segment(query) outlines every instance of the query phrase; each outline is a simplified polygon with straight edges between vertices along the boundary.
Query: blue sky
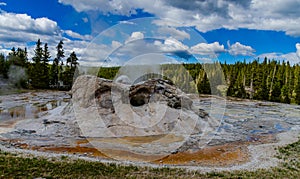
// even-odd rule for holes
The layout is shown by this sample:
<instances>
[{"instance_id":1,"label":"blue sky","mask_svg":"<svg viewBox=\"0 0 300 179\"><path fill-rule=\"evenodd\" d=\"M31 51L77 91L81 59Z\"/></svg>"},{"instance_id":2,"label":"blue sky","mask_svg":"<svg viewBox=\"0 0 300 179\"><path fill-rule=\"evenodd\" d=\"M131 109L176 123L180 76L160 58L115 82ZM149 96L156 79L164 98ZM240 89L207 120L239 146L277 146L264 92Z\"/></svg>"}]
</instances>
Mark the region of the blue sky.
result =
<instances>
[{"instance_id":1,"label":"blue sky","mask_svg":"<svg viewBox=\"0 0 300 179\"><path fill-rule=\"evenodd\" d=\"M268 0L264 1L254 0L220 0L212 1L192 0L188 1L176 0L88 0L84 1L68 0L0 0L0 53L7 54L12 47L28 47L30 58L33 54L34 43L39 38L44 42L49 44L52 56L55 56L55 45L62 39L65 43L66 55L76 50L82 64L93 64L97 62L101 63L108 57L113 65L119 65L124 60L146 53L164 53L169 56L173 56L177 60L188 60L193 61L194 58L186 59L192 55L200 59L217 59L221 61L234 62L239 60L269 57L278 60L287 60L294 64L300 62L300 0ZM147 38L152 40L141 40Z\"/></svg>"}]
</instances>

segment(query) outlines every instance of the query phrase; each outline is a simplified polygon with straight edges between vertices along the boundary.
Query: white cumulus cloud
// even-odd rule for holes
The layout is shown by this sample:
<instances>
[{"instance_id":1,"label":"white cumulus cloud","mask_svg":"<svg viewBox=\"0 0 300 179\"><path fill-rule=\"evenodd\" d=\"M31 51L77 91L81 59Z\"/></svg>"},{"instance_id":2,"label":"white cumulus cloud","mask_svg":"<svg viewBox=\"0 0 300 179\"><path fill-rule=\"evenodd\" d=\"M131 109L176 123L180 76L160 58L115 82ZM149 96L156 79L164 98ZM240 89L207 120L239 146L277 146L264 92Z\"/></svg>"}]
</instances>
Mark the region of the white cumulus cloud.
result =
<instances>
[{"instance_id":1,"label":"white cumulus cloud","mask_svg":"<svg viewBox=\"0 0 300 179\"><path fill-rule=\"evenodd\" d=\"M74 32L70 30L65 30L67 31L64 31L67 35L73 38L84 40L91 40L92 38L92 36L88 35L82 35L78 33Z\"/></svg>"},{"instance_id":2,"label":"white cumulus cloud","mask_svg":"<svg viewBox=\"0 0 300 179\"><path fill-rule=\"evenodd\" d=\"M200 43L194 46L193 46L190 48L191 52L195 54L206 55L214 56L219 54L220 53L225 52L225 50L224 45L220 45L220 43L219 42L215 42L213 43Z\"/></svg>"},{"instance_id":3,"label":"white cumulus cloud","mask_svg":"<svg viewBox=\"0 0 300 179\"><path fill-rule=\"evenodd\" d=\"M255 51L251 46L244 45L239 42L237 42L232 45L229 44L229 41L228 44L228 48L229 48L228 52L232 55L236 56L238 55L249 56L253 56Z\"/></svg>"},{"instance_id":4,"label":"white cumulus cloud","mask_svg":"<svg viewBox=\"0 0 300 179\"><path fill-rule=\"evenodd\" d=\"M177 51L181 51L188 50L189 48L189 47L183 44L183 43L172 37L168 38L167 38L161 46L162 51L167 52Z\"/></svg>"},{"instance_id":5,"label":"white cumulus cloud","mask_svg":"<svg viewBox=\"0 0 300 179\"><path fill-rule=\"evenodd\" d=\"M172 37L170 37L166 39L162 42L157 40L153 43L158 49L158 51L165 52L169 52L184 51L188 51L189 49L189 47L178 40Z\"/></svg>"},{"instance_id":6,"label":"white cumulus cloud","mask_svg":"<svg viewBox=\"0 0 300 179\"><path fill-rule=\"evenodd\" d=\"M59 41L63 40L64 44L65 54L66 58L72 51L75 51L80 59L88 59L92 55L97 53L89 54L85 52L85 48L89 45L89 41L92 37L89 35L82 35L78 33L74 32L70 30L62 30L55 21L44 17L38 18L34 18L26 14L22 14L10 13L4 11L0 11L0 52L7 56L12 47L21 48L27 47L28 55L29 60L33 57L35 45L29 45L26 43L32 42L36 42L39 38L43 43L48 43L49 50L51 54L52 58L54 58L56 54L56 50L55 48ZM97 46L98 49L93 52L97 52L103 50L103 53L109 52L110 47ZM76 39L75 40L71 40L63 36L66 35ZM99 54L103 56L105 54ZM95 59L94 55L92 59Z\"/></svg>"},{"instance_id":7,"label":"white cumulus cloud","mask_svg":"<svg viewBox=\"0 0 300 179\"><path fill-rule=\"evenodd\" d=\"M0 27L2 31L6 30L19 31L35 33L42 34L53 35L57 34L58 28L57 23L47 18L40 18L34 19L30 16L26 14L19 14L3 12L0 15Z\"/></svg>"},{"instance_id":8,"label":"white cumulus cloud","mask_svg":"<svg viewBox=\"0 0 300 179\"><path fill-rule=\"evenodd\" d=\"M21 14L9 13L2 11L0 14L0 43L6 48L12 48L11 44L18 47L24 45L29 42L37 41L38 38L49 43L56 43L62 39L61 31L56 22L51 20L47 18L37 18L35 19L30 16L26 14Z\"/></svg>"},{"instance_id":9,"label":"white cumulus cloud","mask_svg":"<svg viewBox=\"0 0 300 179\"><path fill-rule=\"evenodd\" d=\"M279 60L280 61L284 61L282 60L289 61L291 65L292 64L300 63L300 43L296 43L295 48L296 46L296 52L286 53L287 54L279 53L274 53L276 52L270 53L262 54L258 56L259 58L264 59L266 56L269 59Z\"/></svg>"},{"instance_id":10,"label":"white cumulus cloud","mask_svg":"<svg viewBox=\"0 0 300 179\"><path fill-rule=\"evenodd\" d=\"M111 45L113 49L116 49L120 47L121 45L122 47L122 43L121 43L117 41L112 41L112 45Z\"/></svg>"},{"instance_id":11,"label":"white cumulus cloud","mask_svg":"<svg viewBox=\"0 0 300 179\"><path fill-rule=\"evenodd\" d=\"M158 28L158 32L162 35L167 35L179 40L190 39L190 34L188 33L183 30L179 30L173 27L169 27L165 26L166 27L162 27Z\"/></svg>"},{"instance_id":12,"label":"white cumulus cloud","mask_svg":"<svg viewBox=\"0 0 300 179\"><path fill-rule=\"evenodd\" d=\"M300 59L300 43L297 43L296 46L297 51L296 52L297 55Z\"/></svg>"},{"instance_id":13,"label":"white cumulus cloud","mask_svg":"<svg viewBox=\"0 0 300 179\"><path fill-rule=\"evenodd\" d=\"M136 31L138 32L132 32L131 36L124 42L127 43L128 43L128 42L140 39L143 39L144 38L144 34L142 32Z\"/></svg>"}]
</instances>

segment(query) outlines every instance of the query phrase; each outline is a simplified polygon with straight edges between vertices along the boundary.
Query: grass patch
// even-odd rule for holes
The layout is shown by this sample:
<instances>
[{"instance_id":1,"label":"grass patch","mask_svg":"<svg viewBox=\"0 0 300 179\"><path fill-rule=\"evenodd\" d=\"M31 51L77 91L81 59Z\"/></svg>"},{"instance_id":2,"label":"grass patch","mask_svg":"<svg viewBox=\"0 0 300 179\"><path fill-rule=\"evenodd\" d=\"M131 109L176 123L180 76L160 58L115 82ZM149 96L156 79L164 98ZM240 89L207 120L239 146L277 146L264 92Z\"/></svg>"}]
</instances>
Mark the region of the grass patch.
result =
<instances>
[{"instance_id":1,"label":"grass patch","mask_svg":"<svg viewBox=\"0 0 300 179\"><path fill-rule=\"evenodd\" d=\"M198 172L189 172L183 169L159 168L152 168L132 166L123 166L115 164L106 164L98 162L92 162L81 160L70 160L66 157L62 157L59 159L51 160L39 157L26 158L13 154L5 152L0 152L0 178L34 178L38 177L51 178L298 178L300 175L300 140L287 146L278 148L278 157L285 161L278 167L267 169L261 169L252 172L246 171L224 172L213 172L202 174Z\"/></svg>"}]
</instances>

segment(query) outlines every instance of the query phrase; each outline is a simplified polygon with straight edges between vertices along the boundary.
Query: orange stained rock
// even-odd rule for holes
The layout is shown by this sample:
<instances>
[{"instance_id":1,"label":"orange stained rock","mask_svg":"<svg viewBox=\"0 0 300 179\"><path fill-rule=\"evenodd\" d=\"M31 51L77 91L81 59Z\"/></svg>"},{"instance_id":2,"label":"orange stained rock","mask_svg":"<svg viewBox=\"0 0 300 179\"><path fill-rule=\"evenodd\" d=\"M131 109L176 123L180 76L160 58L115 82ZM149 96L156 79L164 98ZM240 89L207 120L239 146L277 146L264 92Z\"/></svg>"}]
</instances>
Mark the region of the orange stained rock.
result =
<instances>
[{"instance_id":1,"label":"orange stained rock","mask_svg":"<svg viewBox=\"0 0 300 179\"><path fill-rule=\"evenodd\" d=\"M164 155L156 155L146 154L136 153L129 151L124 150L108 149L101 149L101 151L102 151L110 157L117 160L126 160L140 162L150 162L158 159L164 157Z\"/></svg>"},{"instance_id":2,"label":"orange stained rock","mask_svg":"<svg viewBox=\"0 0 300 179\"><path fill-rule=\"evenodd\" d=\"M224 166L235 165L241 163L247 162L249 159L249 157L247 149L245 145L234 145L227 144L220 146L216 146L205 148L195 152L183 152L175 154L172 154L163 158L159 160L154 161L154 163L163 164L189 165L194 165L217 166Z\"/></svg>"},{"instance_id":3,"label":"orange stained rock","mask_svg":"<svg viewBox=\"0 0 300 179\"><path fill-rule=\"evenodd\" d=\"M152 161L152 163L161 164L181 165L208 166L229 166L236 165L247 162L250 159L249 154L247 147L249 144L254 145L265 143L276 142L276 136L272 135L265 135L263 136L252 136L250 137L256 140L245 142L239 142L229 143L221 145L212 146L208 146L202 149L194 151L181 152L174 154L170 154L166 156L158 155L149 155L137 153L132 152L127 150L107 149L98 149L93 147L92 143L96 141L107 142L116 142L118 138L100 138L102 139L94 138L86 139L74 140L74 147L70 146L61 146L39 147L29 146L23 142L18 140L10 140L0 139L0 140L15 144L19 147L34 150L45 151L61 153L78 154L84 154L91 157L99 157L109 159L125 160L138 161L146 161L144 162ZM138 145L145 142L149 142L154 141L158 139L163 136L147 136L143 137L125 137L121 138L121 142L128 143L133 142ZM181 139L174 136L168 136L167 139L176 141Z\"/></svg>"},{"instance_id":4,"label":"orange stained rock","mask_svg":"<svg viewBox=\"0 0 300 179\"><path fill-rule=\"evenodd\" d=\"M62 153L66 152L67 153L72 154L76 153L77 154L85 154L89 156L99 157L104 158L110 158L98 150L94 148L86 147L74 146L76 147L43 147L36 150L44 151L48 151Z\"/></svg>"}]
</instances>

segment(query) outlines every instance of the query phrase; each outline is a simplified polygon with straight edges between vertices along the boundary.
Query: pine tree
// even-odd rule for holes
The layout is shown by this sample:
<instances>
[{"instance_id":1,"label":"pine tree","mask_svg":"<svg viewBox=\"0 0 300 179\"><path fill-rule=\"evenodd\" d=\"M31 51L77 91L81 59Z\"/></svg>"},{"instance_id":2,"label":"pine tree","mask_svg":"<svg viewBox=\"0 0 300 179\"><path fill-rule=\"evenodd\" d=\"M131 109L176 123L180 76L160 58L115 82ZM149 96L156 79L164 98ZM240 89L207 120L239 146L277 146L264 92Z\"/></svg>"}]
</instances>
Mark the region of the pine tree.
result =
<instances>
[{"instance_id":1,"label":"pine tree","mask_svg":"<svg viewBox=\"0 0 300 179\"><path fill-rule=\"evenodd\" d=\"M39 38L38 41L36 43L36 47L34 51L34 57L32 58L33 62L34 63L30 65L29 69L29 73L31 81L32 82L30 82L33 88L43 88L44 84L42 77L43 73L42 65L41 62L43 57L43 53L42 44Z\"/></svg>"},{"instance_id":2,"label":"pine tree","mask_svg":"<svg viewBox=\"0 0 300 179\"><path fill-rule=\"evenodd\" d=\"M52 68L51 66L50 73L51 74L50 81L51 85L56 86L57 89L59 86L58 82L59 82L61 75L62 77L62 72L63 58L65 57L64 54L63 44L64 44L62 40L61 40L56 47L57 52L56 57L53 61Z\"/></svg>"},{"instance_id":3,"label":"pine tree","mask_svg":"<svg viewBox=\"0 0 300 179\"><path fill-rule=\"evenodd\" d=\"M238 86L236 90L237 91L235 95L235 97L242 98L246 98L247 94L246 96L245 86L244 88L243 84L238 84Z\"/></svg>"},{"instance_id":4,"label":"pine tree","mask_svg":"<svg viewBox=\"0 0 300 179\"><path fill-rule=\"evenodd\" d=\"M300 105L300 84L299 82L296 86L295 91L296 94L295 101L296 104Z\"/></svg>"},{"instance_id":5,"label":"pine tree","mask_svg":"<svg viewBox=\"0 0 300 179\"><path fill-rule=\"evenodd\" d=\"M9 64L10 65L14 65L17 57L17 55L15 47L14 46L8 54L8 57L7 57Z\"/></svg>"},{"instance_id":6,"label":"pine tree","mask_svg":"<svg viewBox=\"0 0 300 179\"><path fill-rule=\"evenodd\" d=\"M198 90L199 93L202 94L211 94L211 89L209 79L208 80L207 75L208 74L204 73L204 76L201 82L197 84Z\"/></svg>"},{"instance_id":7,"label":"pine tree","mask_svg":"<svg viewBox=\"0 0 300 179\"><path fill-rule=\"evenodd\" d=\"M78 62L77 63L78 59L76 53L73 51L69 56L66 61L67 61L67 66L71 66L69 67L73 70L75 70L76 66L77 68Z\"/></svg>"},{"instance_id":8,"label":"pine tree","mask_svg":"<svg viewBox=\"0 0 300 179\"><path fill-rule=\"evenodd\" d=\"M300 81L299 76L300 78L300 73L298 63L295 70L296 77L297 76L296 80L297 80L295 88L295 95L296 93L295 98L295 103L299 105L300 105Z\"/></svg>"},{"instance_id":9,"label":"pine tree","mask_svg":"<svg viewBox=\"0 0 300 179\"><path fill-rule=\"evenodd\" d=\"M66 85L70 87L72 86L72 83L75 71L78 64L78 59L76 53L73 51L67 59L66 62L67 60L65 71L63 76L64 76L63 80Z\"/></svg>"},{"instance_id":10,"label":"pine tree","mask_svg":"<svg viewBox=\"0 0 300 179\"><path fill-rule=\"evenodd\" d=\"M4 78L8 78L9 64L5 59L5 56L2 54L0 54L0 76L1 74Z\"/></svg>"},{"instance_id":11,"label":"pine tree","mask_svg":"<svg viewBox=\"0 0 300 179\"><path fill-rule=\"evenodd\" d=\"M290 104L291 101L289 95L289 90L287 85L284 85L281 90L281 96L280 94L281 102L284 103Z\"/></svg>"},{"instance_id":12,"label":"pine tree","mask_svg":"<svg viewBox=\"0 0 300 179\"><path fill-rule=\"evenodd\" d=\"M235 94L235 87L234 86L235 82L235 78L236 78L234 74L232 73L234 72L229 73L231 74L229 80L229 86L227 92L227 96L234 96Z\"/></svg>"},{"instance_id":13,"label":"pine tree","mask_svg":"<svg viewBox=\"0 0 300 179\"><path fill-rule=\"evenodd\" d=\"M34 51L35 53L34 57L32 59L35 64L40 64L42 60L43 54L42 44L39 38L38 41L36 43L36 47Z\"/></svg>"},{"instance_id":14,"label":"pine tree","mask_svg":"<svg viewBox=\"0 0 300 179\"><path fill-rule=\"evenodd\" d=\"M49 88L49 59L51 58L50 53L48 49L48 44L46 43L45 42L42 56L41 64L42 72L41 81L42 79L42 88L47 89L45 88Z\"/></svg>"},{"instance_id":15,"label":"pine tree","mask_svg":"<svg viewBox=\"0 0 300 179\"><path fill-rule=\"evenodd\" d=\"M258 89L257 94L257 99L260 100L268 100L269 96L268 90L269 91L266 83L267 83L265 76L265 75L264 73L262 81Z\"/></svg>"},{"instance_id":16,"label":"pine tree","mask_svg":"<svg viewBox=\"0 0 300 179\"><path fill-rule=\"evenodd\" d=\"M14 47L10 50L12 51L8 54L8 61L10 65L14 65L16 66L23 67L27 68L27 61L28 63L27 55L27 49L25 48L24 50L20 48L16 48L18 49L16 51Z\"/></svg>"},{"instance_id":17,"label":"pine tree","mask_svg":"<svg viewBox=\"0 0 300 179\"><path fill-rule=\"evenodd\" d=\"M274 102L278 102L282 101L280 99L281 91L280 82L276 80L274 84L273 89L271 93L271 97L270 100Z\"/></svg>"}]
</instances>

